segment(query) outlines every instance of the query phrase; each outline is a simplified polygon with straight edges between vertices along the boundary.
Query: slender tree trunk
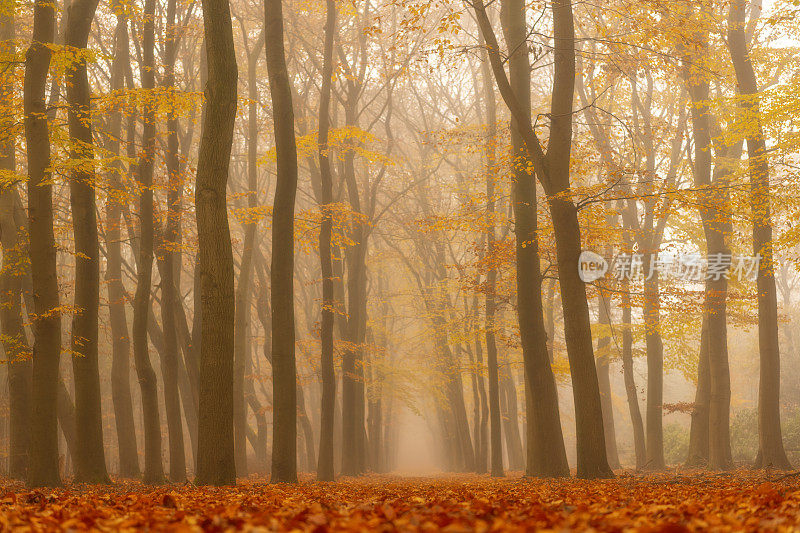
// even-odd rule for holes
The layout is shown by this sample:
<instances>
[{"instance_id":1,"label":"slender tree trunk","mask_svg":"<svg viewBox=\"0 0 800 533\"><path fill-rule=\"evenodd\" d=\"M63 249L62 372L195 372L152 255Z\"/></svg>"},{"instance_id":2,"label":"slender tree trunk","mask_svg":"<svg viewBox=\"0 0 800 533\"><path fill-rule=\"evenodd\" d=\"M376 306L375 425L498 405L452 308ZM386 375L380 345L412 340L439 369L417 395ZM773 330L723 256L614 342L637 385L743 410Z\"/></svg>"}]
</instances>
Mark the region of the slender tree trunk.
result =
<instances>
[{"instance_id":1,"label":"slender tree trunk","mask_svg":"<svg viewBox=\"0 0 800 533\"><path fill-rule=\"evenodd\" d=\"M704 313L701 331L698 370L698 377L694 403L691 416L689 448L686 466L693 467L707 466L709 457L709 438L710 430L709 421L710 399L710 376L709 353L708 324L708 315Z\"/></svg>"},{"instance_id":2,"label":"slender tree trunk","mask_svg":"<svg viewBox=\"0 0 800 533\"><path fill-rule=\"evenodd\" d=\"M527 170L529 158L524 157L525 145L517 121L512 118L512 151L521 160L515 162L512 196L515 222L517 279L517 304L526 380L532 411L527 415L526 475L548 477L569 476L569 471L560 421L557 390L548 352L541 292L542 283L537 231L538 227L536 185L532 175ZM529 116L531 107L530 92L530 67L526 44L525 2L521 0L505 0L502 17L509 50L516 51L509 60L509 79L511 88L521 107Z\"/></svg>"},{"instance_id":3,"label":"slender tree trunk","mask_svg":"<svg viewBox=\"0 0 800 533\"><path fill-rule=\"evenodd\" d=\"M500 385L502 390L501 398L504 398L503 418L509 469L517 471L524 469L525 459L525 455L523 451L523 444L519 428L519 418L517 392L513 375L507 357L503 357L503 362L501 369Z\"/></svg>"},{"instance_id":4,"label":"slender tree trunk","mask_svg":"<svg viewBox=\"0 0 800 533\"><path fill-rule=\"evenodd\" d=\"M787 469L791 467L783 445L780 415L780 360L778 326L777 297L775 281L768 163L760 111L759 89L751 58L748 51L745 30L745 0L733 0L730 5L728 24L728 46L735 71L739 93L747 99L741 101L740 105L747 114L750 125L747 129L747 143L750 180L750 200L753 219L753 256L760 258L756 282L758 297L758 323L760 364L758 414L759 428L759 467Z\"/></svg>"},{"instance_id":5,"label":"slender tree trunk","mask_svg":"<svg viewBox=\"0 0 800 533\"><path fill-rule=\"evenodd\" d=\"M472 440L474 444L475 462L475 473L484 473L486 468L485 461L481 462L481 455L483 452L481 440L481 431L480 422L482 403L482 399L479 392L478 381L480 378L474 355L471 348L467 347L467 351L470 368L470 376L473 406L472 417Z\"/></svg>"},{"instance_id":6,"label":"slender tree trunk","mask_svg":"<svg viewBox=\"0 0 800 533\"><path fill-rule=\"evenodd\" d=\"M547 347L549 360L552 365L554 358L555 317L555 290L557 283L557 279L551 279L547 284L545 300L543 304L544 308L545 322L545 333L547 337Z\"/></svg>"},{"instance_id":7,"label":"slender tree trunk","mask_svg":"<svg viewBox=\"0 0 800 533\"><path fill-rule=\"evenodd\" d=\"M9 424L9 473L11 477L24 480L27 470L30 439L31 409L31 370L30 347L24 330L22 312L22 274L25 270L25 249L24 232L17 225L13 217L14 203L19 201L15 187L8 186L0 192L0 235L2 239L3 259L0 269L0 325L2 325L2 344L7 359L10 419ZM4 170L14 170L13 141L12 136L9 143L1 147L0 164Z\"/></svg>"},{"instance_id":8,"label":"slender tree trunk","mask_svg":"<svg viewBox=\"0 0 800 533\"><path fill-rule=\"evenodd\" d=\"M202 0L208 76L205 92L204 118L197 173L195 199L199 246L197 275L201 277L200 288L201 309L200 338L200 385L198 435L197 484L225 485L234 484L236 479L234 444L233 368L234 364L234 282L233 259L228 220L226 192L237 102L237 81L238 75L229 2L222 0Z\"/></svg>"},{"instance_id":9,"label":"slender tree trunk","mask_svg":"<svg viewBox=\"0 0 800 533\"><path fill-rule=\"evenodd\" d=\"M31 370L30 347L24 330L22 312L22 273L24 272L25 252L24 232L17 225L14 219L14 203L19 201L16 188L9 186L0 191L0 235L3 252L3 260L0 269L0 320L3 348L7 359L10 419L9 424L9 475L14 478L25 480L28 466L31 424ZM14 170L14 137L10 138L0 149L0 166L5 170Z\"/></svg>"},{"instance_id":10,"label":"slender tree trunk","mask_svg":"<svg viewBox=\"0 0 800 533\"><path fill-rule=\"evenodd\" d=\"M272 481L297 483L297 459L296 455L297 423L294 299L293 290L294 250L294 214L297 183L297 156L294 127L294 116L291 88L284 50L282 0L265 0L265 26L266 58L272 103L277 159L277 177L273 211L271 287L273 392L273 434Z\"/></svg>"},{"instance_id":11,"label":"slender tree trunk","mask_svg":"<svg viewBox=\"0 0 800 533\"><path fill-rule=\"evenodd\" d=\"M240 270L236 290L234 340L235 349L234 356L234 437L236 470L240 477L246 476L248 471L246 441L247 415L247 406L245 402L245 369L249 360L247 332L249 327L251 305L250 298L252 283L254 250L257 245L256 238L257 222L247 217ZM257 206L257 142L258 138L256 108L258 98L255 75L257 52L253 52L248 62L248 88L249 94L247 156L247 208L253 211Z\"/></svg>"},{"instance_id":12,"label":"slender tree trunk","mask_svg":"<svg viewBox=\"0 0 800 533\"><path fill-rule=\"evenodd\" d=\"M186 480L186 463L178 381L179 351L177 333L177 306L180 305L177 292L178 286L176 273L180 267L178 250L180 237L180 190L182 186L180 173L179 150L179 142L177 133L178 121L177 115L171 110L167 115L167 147L165 158L168 183L167 200L167 213L164 234L161 240L164 266L162 270L161 285L162 291L161 312L165 346L161 362L169 446L169 479L173 482L182 482ZM164 45L165 69L163 85L169 90L173 90L175 82L175 64L177 52L176 0L168 0L166 11L166 37Z\"/></svg>"},{"instance_id":13,"label":"slender tree trunk","mask_svg":"<svg viewBox=\"0 0 800 533\"><path fill-rule=\"evenodd\" d=\"M144 482L151 484L164 482L164 475L161 454L161 430L158 403L157 379L150 360L147 336L151 294L154 232L153 193L152 187L156 137L156 115L153 101L146 101L143 117L143 152L138 165L138 177L141 190L139 215L140 221L140 237L137 287L134 298L133 327L133 341L135 365L140 385L144 423L144 443L145 453ZM155 0L146 0L144 12L145 19L142 45L143 61L141 68L142 89L152 91L155 87L154 30Z\"/></svg>"},{"instance_id":14,"label":"slender tree trunk","mask_svg":"<svg viewBox=\"0 0 800 533\"><path fill-rule=\"evenodd\" d=\"M606 446L610 468L620 468L620 463L617 448L613 410L612 393L609 374L611 354L611 330L612 326L610 309L611 299L605 292L603 287L599 287L598 303L599 309L599 322L604 329L598 339L596 366L601 397L601 404L603 415Z\"/></svg>"},{"instance_id":15,"label":"slender tree trunk","mask_svg":"<svg viewBox=\"0 0 800 533\"><path fill-rule=\"evenodd\" d=\"M485 381L483 377L484 362L483 361L483 336L479 333L475 338L478 386L480 399L480 425L479 430L480 434L476 444L480 441L480 452L476 454L476 471L479 473L485 473L488 469L489 435L488 427L489 423L489 409L488 398Z\"/></svg>"},{"instance_id":16,"label":"slender tree trunk","mask_svg":"<svg viewBox=\"0 0 800 533\"><path fill-rule=\"evenodd\" d=\"M643 423L633 369L633 340L631 331L632 317L629 280L625 279L621 288L623 317L622 318L622 352L623 376L633 431L636 469L641 470L646 465L646 444ZM630 243L627 243L626 249L630 249Z\"/></svg>"},{"instance_id":17,"label":"slender tree trunk","mask_svg":"<svg viewBox=\"0 0 800 533\"><path fill-rule=\"evenodd\" d=\"M305 458L307 465L308 471L314 471L316 463L316 458L314 442L314 435L310 417L306 407L305 396L303 387L298 383L297 388L298 412L299 422L305 446Z\"/></svg>"},{"instance_id":18,"label":"slender tree trunk","mask_svg":"<svg viewBox=\"0 0 800 533\"><path fill-rule=\"evenodd\" d=\"M456 426L456 437L460 450L460 454L462 458L462 463L461 467L463 471L475 471L475 461L474 450L469 430L469 426L464 399L463 388L463 380L461 376L461 368L458 359L454 357L453 353L445 339L444 350L447 364L452 375L448 376L451 393L451 409L453 413ZM443 330L447 326L443 324L440 326Z\"/></svg>"},{"instance_id":19,"label":"slender tree trunk","mask_svg":"<svg viewBox=\"0 0 800 533\"><path fill-rule=\"evenodd\" d=\"M31 417L31 367L30 348L24 329L22 311L22 287L23 277L28 269L25 264L27 247L26 232L17 224L14 214L20 201L16 186L8 185L0 189L0 240L3 252L3 259L0 268L0 321L3 345L7 361L9 400L9 456L8 473L11 477L24 480L27 474ZM16 170L15 150L17 138L12 114L4 113L0 120L0 130L5 134L0 144L0 169L12 172ZM15 68L10 62L1 62L0 67L0 106L8 110L13 103ZM15 33L14 11L0 14L0 39L3 57L14 57L15 51L14 41Z\"/></svg>"},{"instance_id":20,"label":"slender tree trunk","mask_svg":"<svg viewBox=\"0 0 800 533\"><path fill-rule=\"evenodd\" d=\"M265 410L262 406L257 397L253 379L247 379L245 383L245 393L247 403L252 410L256 421L256 429L255 438L251 443L255 453L256 463L255 471L260 474L268 474L269 464L267 459L268 453L267 449L268 425ZM252 339L252 321L248 325L248 329L246 337L248 341L246 349L247 354L251 354L253 346ZM247 358L247 364L246 371L249 375L253 373L253 356Z\"/></svg>"},{"instance_id":21,"label":"slender tree trunk","mask_svg":"<svg viewBox=\"0 0 800 533\"><path fill-rule=\"evenodd\" d=\"M24 85L24 106L26 142L28 157L28 203L31 274L34 288L34 311L37 317L33 325L34 337L32 372L32 407L29 462L27 483L31 486L60 485L57 426L57 397L61 340L61 324L53 220L52 190L50 164L50 143L45 102L45 90L55 26L55 4L47 0L36 0L34 6L33 34L31 44L27 51Z\"/></svg>"},{"instance_id":22,"label":"slender tree trunk","mask_svg":"<svg viewBox=\"0 0 800 533\"><path fill-rule=\"evenodd\" d=\"M343 450L353 450L342 454L342 473L346 475L357 475L363 473L365 460L364 425L363 365L363 349L366 319L366 277L367 233L362 221L357 221L352 231L353 245L348 247L346 252L347 266L347 302L346 339L348 343L342 358L343 383L342 388L343 432ZM348 149L344 154L344 173L350 204L354 212L362 213L354 165L354 150ZM356 109L352 103L346 106L346 125L355 126Z\"/></svg>"},{"instance_id":23,"label":"slender tree trunk","mask_svg":"<svg viewBox=\"0 0 800 533\"><path fill-rule=\"evenodd\" d=\"M490 472L493 477L500 477L504 476L502 452L502 434L499 389L498 356L495 333L495 322L496 304L495 297L497 274L496 268L492 267L487 273L485 292L485 339L487 351L488 384L490 431ZM490 222L487 228L486 238L488 255L494 254L495 236L494 215L495 197L493 175L486 180L487 210Z\"/></svg>"},{"instance_id":24,"label":"slender tree trunk","mask_svg":"<svg viewBox=\"0 0 800 533\"><path fill-rule=\"evenodd\" d=\"M106 202L106 248L107 262L105 274L109 305L109 318L112 340L111 388L119 457L119 476L126 478L134 478L140 475L130 382L130 342L125 307L125 288L122 280L121 227L121 206L124 192L121 178L122 172L122 161L115 161L109 174L110 193ZM112 69L111 84L112 91L120 91L124 88L126 66L129 62L129 42L127 26L128 19L125 10L121 9L117 13L117 24L115 34L115 57ZM109 134L106 148L112 154L120 155L120 140L122 136L122 111L115 107L109 118ZM130 118L134 128L127 141L132 144L135 139L135 119Z\"/></svg>"},{"instance_id":25,"label":"slender tree trunk","mask_svg":"<svg viewBox=\"0 0 800 533\"><path fill-rule=\"evenodd\" d=\"M646 468L650 470L661 470L665 468L663 437L663 376L664 372L663 357L663 343L660 333L660 308L659 275L656 271L644 281L644 296L643 315L645 330L647 368L646 427L646 447L647 453ZM651 272L651 264L655 250L645 250L643 264L643 272Z\"/></svg>"},{"instance_id":26,"label":"slender tree trunk","mask_svg":"<svg viewBox=\"0 0 800 533\"><path fill-rule=\"evenodd\" d=\"M328 134L330 123L331 88L334 64L333 48L336 29L336 5L334 0L326 0L326 18L318 135L320 176L321 176L321 201L322 219L319 240L319 246L322 281L322 300L320 333L321 345L321 371L322 387L320 440L318 466L318 479L322 481L331 481L335 478L334 463L334 415L336 396L336 378L334 364L334 288L331 246L332 230L332 215L330 211L333 200L331 166L329 157Z\"/></svg>"},{"instance_id":27,"label":"slender tree trunk","mask_svg":"<svg viewBox=\"0 0 800 533\"><path fill-rule=\"evenodd\" d=\"M730 434L731 381L727 343L727 307L728 281L726 275L706 280L704 311L707 330L707 341L706 354L708 366L709 389L708 432L708 467L719 471L732 467L732 456ZM726 147L717 147L718 159L714 173L714 187L701 202L701 214L707 242L707 257L731 257L731 251L726 242L726 237L732 233L731 223L725 219L730 206L727 177L730 172L727 164L718 160L725 157ZM741 155L741 142L735 154ZM705 206L711 207L711 213L707 212Z\"/></svg>"},{"instance_id":28,"label":"slender tree trunk","mask_svg":"<svg viewBox=\"0 0 800 533\"><path fill-rule=\"evenodd\" d=\"M500 406L499 377L495 328L497 269L491 266L486 275L485 294L485 339L487 351L489 423L489 466L491 475L495 477L504 477L502 446L502 432ZM494 93L490 80L491 75L487 68L488 62L483 60L484 96L487 115L487 132L485 144L486 160L486 189L487 205L486 254L490 255L495 254L495 173L497 127L496 106Z\"/></svg>"},{"instance_id":29,"label":"slender tree trunk","mask_svg":"<svg viewBox=\"0 0 800 533\"><path fill-rule=\"evenodd\" d=\"M161 369L164 388L164 400L168 432L169 462L169 481L179 483L186 481L186 463L181 412L179 382L179 351L177 339L175 308L178 304L175 286L174 265L172 252L163 250L164 260L158 259L159 265L163 262L163 268L159 267L161 278L162 298L160 307L163 330L164 346L160 353ZM165 236L159 240L164 248L171 249L173 241ZM167 217L176 214L168 212Z\"/></svg>"},{"instance_id":30,"label":"slender tree trunk","mask_svg":"<svg viewBox=\"0 0 800 533\"><path fill-rule=\"evenodd\" d=\"M78 438L76 434L76 417L74 405L68 389L63 379L59 379L56 392L57 398L57 419L66 444L66 459L71 461L74 466L77 452L77 445Z\"/></svg>"}]
</instances>

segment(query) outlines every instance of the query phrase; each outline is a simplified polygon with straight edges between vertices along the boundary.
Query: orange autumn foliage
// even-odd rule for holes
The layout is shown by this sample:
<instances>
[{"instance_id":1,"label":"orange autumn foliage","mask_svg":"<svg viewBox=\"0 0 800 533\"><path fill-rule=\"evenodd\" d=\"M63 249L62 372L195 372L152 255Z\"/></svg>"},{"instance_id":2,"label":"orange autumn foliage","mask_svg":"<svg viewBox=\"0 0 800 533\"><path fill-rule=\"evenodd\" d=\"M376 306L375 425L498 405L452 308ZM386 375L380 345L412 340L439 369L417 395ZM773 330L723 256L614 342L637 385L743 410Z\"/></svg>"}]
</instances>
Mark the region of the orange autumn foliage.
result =
<instances>
[{"instance_id":1,"label":"orange autumn foliage","mask_svg":"<svg viewBox=\"0 0 800 533\"><path fill-rule=\"evenodd\" d=\"M63 530L121 530L218 531L264 529L275 531L528 531L540 529L618 531L734 531L739 530L790 531L800 526L800 477L765 473L736 472L715 475L690 473L653 476L624 475L615 480L589 481L571 479L561 480L495 479L468 475L444 478L407 478L372 476L325 484L304 479L299 485L269 484L264 480L252 478L232 488L201 488L185 485L146 487L138 483L122 483L112 486L76 486L52 490L23 490L21 485L6 483L0 487L0 529Z\"/></svg>"}]
</instances>

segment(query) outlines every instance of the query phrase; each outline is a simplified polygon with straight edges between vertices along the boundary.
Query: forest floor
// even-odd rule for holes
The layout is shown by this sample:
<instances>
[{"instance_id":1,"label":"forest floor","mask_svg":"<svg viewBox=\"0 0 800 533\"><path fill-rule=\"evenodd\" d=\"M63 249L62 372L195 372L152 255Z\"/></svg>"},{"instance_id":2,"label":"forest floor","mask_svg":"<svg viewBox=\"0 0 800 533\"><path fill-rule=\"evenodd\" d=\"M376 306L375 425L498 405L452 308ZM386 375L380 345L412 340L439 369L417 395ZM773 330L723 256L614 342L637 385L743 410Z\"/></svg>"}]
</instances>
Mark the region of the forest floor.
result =
<instances>
[{"instance_id":1,"label":"forest floor","mask_svg":"<svg viewBox=\"0 0 800 533\"><path fill-rule=\"evenodd\" d=\"M613 480L526 480L517 475L501 479L472 475L419 478L369 476L322 484L305 477L299 485L273 485L255 477L239 483L236 487L214 488L179 485L146 486L129 482L103 486L68 485L58 489L29 490L20 484L0 479L0 530L22 529L45 530L207 530L218 531L243 529L321 531L333 530L388 531L489 531L553 529L557 530L644 531L674 532L747 530L800 531L800 475L742 472L720 474L676 473L647 476L623 474Z\"/></svg>"}]
</instances>

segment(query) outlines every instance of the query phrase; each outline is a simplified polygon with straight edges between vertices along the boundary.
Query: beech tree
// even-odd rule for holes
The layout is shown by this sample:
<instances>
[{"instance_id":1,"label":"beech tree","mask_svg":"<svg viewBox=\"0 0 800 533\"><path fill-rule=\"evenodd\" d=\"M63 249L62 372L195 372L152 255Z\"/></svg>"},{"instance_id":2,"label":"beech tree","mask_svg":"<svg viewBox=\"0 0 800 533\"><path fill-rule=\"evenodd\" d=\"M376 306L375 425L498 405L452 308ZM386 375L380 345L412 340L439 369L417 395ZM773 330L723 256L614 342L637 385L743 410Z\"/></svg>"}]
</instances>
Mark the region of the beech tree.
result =
<instances>
[{"instance_id":1,"label":"beech tree","mask_svg":"<svg viewBox=\"0 0 800 533\"><path fill-rule=\"evenodd\" d=\"M554 2L552 7L555 45L555 68L552 93L550 139L545 153L528 115L515 96L501 61L498 44L483 3L476 0L473 5L481 32L486 42L493 73L499 90L514 118L537 177L545 189L552 218L556 242L563 310L565 318L565 334L573 382L573 394L575 398L578 457L578 476L590 478L614 476L607 463L598 384L591 340L588 306L585 288L575 268L581 250L580 231L575 204L563 195L570 187L569 175L570 147L572 132L572 109L575 74L575 37L571 4L567 2Z\"/></svg>"},{"instance_id":2,"label":"beech tree","mask_svg":"<svg viewBox=\"0 0 800 533\"><path fill-rule=\"evenodd\" d=\"M143 478L146 483L163 483L164 475L161 453L161 432L158 399L157 377L150 361L148 339L148 327L150 320L150 295L152 283L152 268L154 256L154 223L153 178L156 141L156 122L155 103L151 97L144 102L142 139L143 149L137 167L140 190L139 217L140 222L139 257L137 264L137 281L133 307L132 338L135 364L140 387L144 427L144 467ZM155 0L146 0L144 10L141 71L142 89L152 91L155 87Z\"/></svg>"},{"instance_id":3,"label":"beech tree","mask_svg":"<svg viewBox=\"0 0 800 533\"><path fill-rule=\"evenodd\" d=\"M273 244L271 274L272 353L273 381L273 437L272 482L297 482L296 447L296 394L295 332L293 279L294 257L294 208L297 185L297 158L291 88L285 59L282 0L265 0L265 32L266 58L272 101L276 149L278 161L278 174L273 211Z\"/></svg>"},{"instance_id":4,"label":"beech tree","mask_svg":"<svg viewBox=\"0 0 800 533\"><path fill-rule=\"evenodd\" d=\"M795 417L798 298L797 164L797 9L785 2L682 2L610 0L601 4L396 0L242 3L72 0L63 4L5 2L0 12L0 347L0 474L38 486L117 480L228 485L280 481L439 471L502 476L608 478L616 472L668 470L681 462L694 469L727 470L753 460L758 467L786 469L798 459ZM182 488L162 501L184 507ZM291 496L299 489L283 486L264 490ZM34 505L18 499L14 512Z\"/></svg>"},{"instance_id":5,"label":"beech tree","mask_svg":"<svg viewBox=\"0 0 800 533\"><path fill-rule=\"evenodd\" d=\"M50 181L50 163L51 151L45 100L47 76L52 53L49 47L53 40L55 28L55 7L53 3L43 0L34 3L34 23L32 40L26 55L24 90L25 135L28 154L28 206L31 272L34 291L33 297L37 319L34 325L34 339L32 360L31 419L30 449L26 482L31 486L59 485L61 481L58 466L57 397L61 340L61 323L53 219L52 185Z\"/></svg>"},{"instance_id":6,"label":"beech tree","mask_svg":"<svg viewBox=\"0 0 800 533\"><path fill-rule=\"evenodd\" d=\"M233 424L234 291L233 262L226 206L226 186L237 104L237 86L238 72L234 48L232 24L229 3L218 0L203 0L204 31L208 70L203 130L199 155L195 201L199 241L198 262L202 305L200 361L200 405L199 409L197 478L199 483L219 485L235 484L236 478Z\"/></svg>"}]
</instances>

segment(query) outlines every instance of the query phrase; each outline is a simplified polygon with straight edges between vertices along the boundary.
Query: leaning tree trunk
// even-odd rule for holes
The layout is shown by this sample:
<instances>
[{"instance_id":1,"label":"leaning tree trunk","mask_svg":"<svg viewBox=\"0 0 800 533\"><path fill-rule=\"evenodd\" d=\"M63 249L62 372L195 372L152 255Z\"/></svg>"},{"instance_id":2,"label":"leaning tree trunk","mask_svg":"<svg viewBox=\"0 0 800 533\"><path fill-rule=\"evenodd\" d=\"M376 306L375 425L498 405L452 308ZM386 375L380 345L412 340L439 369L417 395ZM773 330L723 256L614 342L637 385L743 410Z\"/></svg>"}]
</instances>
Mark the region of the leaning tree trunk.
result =
<instances>
[{"instance_id":1,"label":"leaning tree trunk","mask_svg":"<svg viewBox=\"0 0 800 533\"><path fill-rule=\"evenodd\" d=\"M514 156L522 158L515 165L512 195L514 210L517 268L517 303L527 391L530 401L525 404L531 408L528 414L526 449L526 475L541 477L555 477L570 476L560 419L557 390L548 351L541 292L542 281L537 232L538 228L536 186L533 176L527 171L528 158L524 157L525 146L517 121L512 120L512 148ZM510 85L519 104L529 116L531 107L530 92L530 65L526 46L525 5L523 0L503 1L503 23L509 50L516 50L509 60Z\"/></svg>"},{"instance_id":2,"label":"leaning tree trunk","mask_svg":"<svg viewBox=\"0 0 800 533\"><path fill-rule=\"evenodd\" d=\"M198 161L195 200L199 247L198 264L200 277L201 323L197 482L201 484L226 485L236 483L233 418L234 290L233 258L227 214L226 190L237 103L237 83L238 75L229 2L222 0L202 0L208 76L205 91L204 123Z\"/></svg>"},{"instance_id":3,"label":"leaning tree trunk","mask_svg":"<svg viewBox=\"0 0 800 533\"><path fill-rule=\"evenodd\" d=\"M112 340L111 388L119 458L119 476L126 478L134 478L140 475L130 382L130 342L125 308L126 292L122 281L121 226L121 208L125 194L121 178L122 172L122 161L113 161L109 176L110 193L106 202L106 222L105 229L107 262L105 274L108 294L109 318ZM114 62L112 68L111 91L122 91L126 67L129 63L129 40L127 26L128 19L125 10L121 9L117 11L117 24L115 34ZM120 155L120 140L122 136L122 110L115 107L109 117L109 134L106 148L110 154Z\"/></svg>"},{"instance_id":4,"label":"leaning tree trunk","mask_svg":"<svg viewBox=\"0 0 800 533\"><path fill-rule=\"evenodd\" d=\"M746 131L750 180L750 200L753 219L753 255L760 258L756 282L758 306L758 324L760 363L758 412L759 430L759 466L786 469L791 467L783 445L780 415L780 359L778 329L777 295L774 275L773 243L769 183L769 170L760 112L760 99L756 76L748 50L745 32L745 0L733 0L730 5L728 24L728 45L737 80L739 93L744 98L740 103L750 124Z\"/></svg>"},{"instance_id":5,"label":"leaning tree trunk","mask_svg":"<svg viewBox=\"0 0 800 533\"><path fill-rule=\"evenodd\" d=\"M103 441L101 399L98 358L99 282L99 244L96 208L94 157L90 95L86 58L79 56L68 68L66 77L70 142L70 157L76 165L70 178L70 199L75 247L75 308L79 311L72 317L71 348L75 387L76 427L78 441L75 469L75 482L102 483L109 480L106 468ZM65 45L75 51L84 51L87 46L89 33L99 0L73 0L68 7Z\"/></svg>"},{"instance_id":6,"label":"leaning tree trunk","mask_svg":"<svg viewBox=\"0 0 800 533\"><path fill-rule=\"evenodd\" d=\"M321 200L322 220L320 229L319 244L322 284L322 300L320 333L321 345L321 377L322 381L320 438L317 479L324 481L331 481L335 478L334 461L334 418L336 395L336 379L334 363L334 288L331 246L332 230L332 220L331 205L333 201L331 166L329 155L328 136L330 124L330 111L331 89L334 64L333 48L336 29L336 5L334 0L326 0L327 19L325 28L324 55L322 74L322 86L320 100L318 141L321 184Z\"/></svg>"},{"instance_id":7,"label":"leaning tree trunk","mask_svg":"<svg viewBox=\"0 0 800 533\"><path fill-rule=\"evenodd\" d=\"M277 159L277 176L273 212L271 286L272 330L273 402L273 448L271 481L276 482L297 482L297 460L296 456L297 422L294 299L293 292L294 244L294 215L297 184L297 157L291 87L285 59L282 0L265 0L265 26L266 58L272 103Z\"/></svg>"},{"instance_id":8,"label":"leaning tree trunk","mask_svg":"<svg viewBox=\"0 0 800 533\"><path fill-rule=\"evenodd\" d=\"M159 415L157 379L150 360L147 336L151 295L154 233L153 192L152 186L156 138L156 115L154 102L149 98L145 103L143 118L143 152L138 164L138 177L140 188L140 235L137 283L133 307L133 329L132 333L135 364L140 386L144 426L145 465L143 479L146 484L163 483L164 475L161 454L161 429ZM142 89L152 92L155 86L154 31L155 0L146 0L144 11L143 62L141 68Z\"/></svg>"},{"instance_id":9,"label":"leaning tree trunk","mask_svg":"<svg viewBox=\"0 0 800 533\"><path fill-rule=\"evenodd\" d=\"M505 73L498 43L482 0L473 0L472 4L478 19L480 30L488 45L489 57L498 88L511 113L524 142L526 152L547 195L554 228L567 350L573 384L573 394L576 414L577 474L583 478L614 477L607 463L599 389L595 367L588 305L585 288L576 268L581 250L581 235L577 207L569 197L572 130L573 96L575 81L575 38L572 4L567 0L555 0L552 5L554 26L555 60L552 94L550 134L546 155L532 124L530 116L519 103Z\"/></svg>"},{"instance_id":10,"label":"leaning tree trunk","mask_svg":"<svg viewBox=\"0 0 800 533\"><path fill-rule=\"evenodd\" d=\"M34 291L34 311L37 318L33 324L34 338L32 373L32 406L30 448L27 483L31 486L60 485L57 424L57 400L61 343L61 324L53 220L52 192L50 162L50 142L45 101L45 91L55 25L55 4L48 0L36 0L34 6L33 32L31 44L27 51L24 84L25 133L28 158L28 203L31 274Z\"/></svg>"}]
</instances>

